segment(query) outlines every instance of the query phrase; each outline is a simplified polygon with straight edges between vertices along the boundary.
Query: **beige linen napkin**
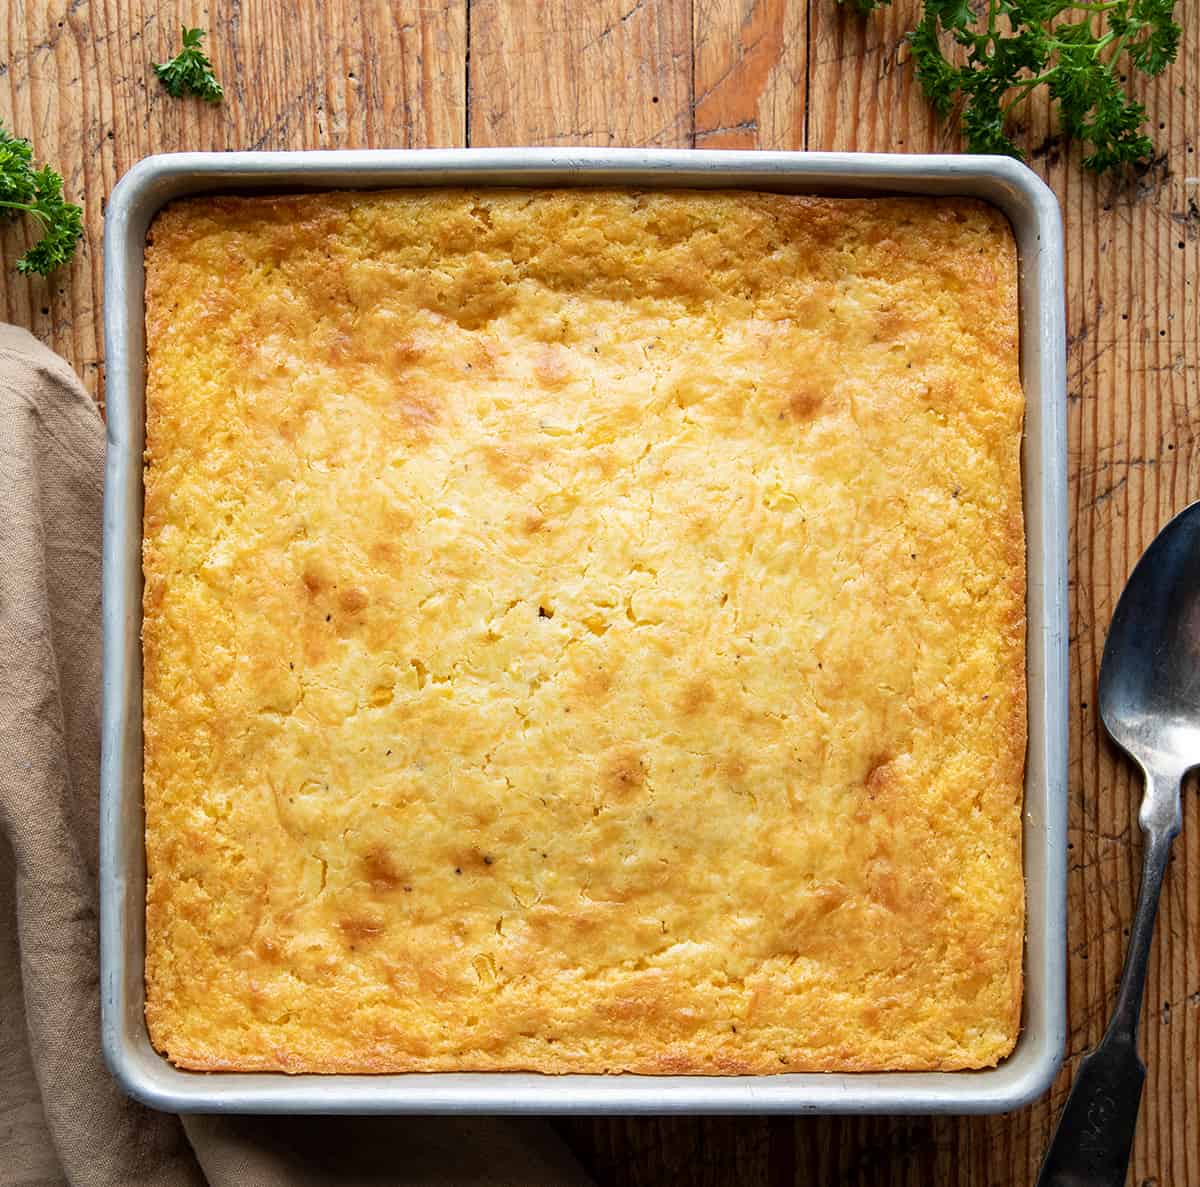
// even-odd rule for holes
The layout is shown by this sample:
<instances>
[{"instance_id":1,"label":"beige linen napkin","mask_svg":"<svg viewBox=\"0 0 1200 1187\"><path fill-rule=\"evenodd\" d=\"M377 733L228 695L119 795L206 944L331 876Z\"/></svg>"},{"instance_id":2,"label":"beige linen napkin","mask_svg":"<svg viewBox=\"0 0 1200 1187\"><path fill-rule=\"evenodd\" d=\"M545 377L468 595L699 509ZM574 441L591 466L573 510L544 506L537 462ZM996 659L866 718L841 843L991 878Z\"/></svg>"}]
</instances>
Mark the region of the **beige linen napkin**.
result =
<instances>
[{"instance_id":1,"label":"beige linen napkin","mask_svg":"<svg viewBox=\"0 0 1200 1187\"><path fill-rule=\"evenodd\" d=\"M195 1185L222 1187L319 1187L326 1184L463 1184L564 1185L590 1182L543 1120L177 1117L148 1111L122 1096L106 1070L100 1050L98 1012L97 846L100 664L100 550L104 428L95 408L70 368L24 330L0 324L0 756L0 1187Z\"/></svg>"}]
</instances>

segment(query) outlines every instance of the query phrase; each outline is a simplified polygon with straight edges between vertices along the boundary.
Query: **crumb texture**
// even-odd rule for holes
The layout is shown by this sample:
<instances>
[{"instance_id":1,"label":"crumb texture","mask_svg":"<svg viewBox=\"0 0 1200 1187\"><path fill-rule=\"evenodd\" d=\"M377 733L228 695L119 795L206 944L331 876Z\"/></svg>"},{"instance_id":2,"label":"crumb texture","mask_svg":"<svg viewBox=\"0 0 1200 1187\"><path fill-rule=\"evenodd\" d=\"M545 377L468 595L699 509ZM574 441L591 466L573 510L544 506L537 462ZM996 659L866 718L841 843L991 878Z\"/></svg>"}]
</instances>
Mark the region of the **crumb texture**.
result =
<instances>
[{"instance_id":1,"label":"crumb texture","mask_svg":"<svg viewBox=\"0 0 1200 1187\"><path fill-rule=\"evenodd\" d=\"M181 1068L372 1072L447 1069L736 1074L807 1070L958 1069L992 1065L1012 1049L1019 1025L1023 923L1020 818L1024 754L1024 581L1015 248L1005 220L970 200L822 199L748 193L429 191L185 200L159 214L147 250L148 369L143 628L147 858L147 1015L154 1044Z\"/></svg>"}]
</instances>

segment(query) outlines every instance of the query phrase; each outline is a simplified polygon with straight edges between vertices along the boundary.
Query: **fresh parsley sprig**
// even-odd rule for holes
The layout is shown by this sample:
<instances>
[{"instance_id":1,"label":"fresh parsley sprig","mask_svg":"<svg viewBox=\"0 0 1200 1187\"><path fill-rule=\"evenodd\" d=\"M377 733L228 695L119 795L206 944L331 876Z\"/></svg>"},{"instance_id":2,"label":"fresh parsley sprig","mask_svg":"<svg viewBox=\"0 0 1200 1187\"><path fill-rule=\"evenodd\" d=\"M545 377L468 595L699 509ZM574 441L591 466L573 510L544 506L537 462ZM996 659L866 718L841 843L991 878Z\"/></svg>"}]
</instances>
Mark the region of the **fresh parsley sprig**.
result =
<instances>
[{"instance_id":1,"label":"fresh parsley sprig","mask_svg":"<svg viewBox=\"0 0 1200 1187\"><path fill-rule=\"evenodd\" d=\"M916 75L927 97L943 118L959 107L962 128L969 151L1024 156L1007 131L1008 116L1038 88L1044 85L1058 110L1064 132L1088 146L1082 163L1096 173L1143 161L1153 155L1153 144L1143 130L1147 111L1125 91L1126 76L1136 71L1151 76L1160 74L1177 56L1182 29L1174 20L1175 0L986 0L973 6L970 0L924 0L922 17L908 37ZM863 13L891 4L892 0L849 0ZM947 35L961 48L962 65L953 61L942 46Z\"/></svg>"},{"instance_id":2,"label":"fresh parsley sprig","mask_svg":"<svg viewBox=\"0 0 1200 1187\"><path fill-rule=\"evenodd\" d=\"M25 213L38 223L42 232L41 238L16 262L18 272L47 274L72 259L82 232L82 209L63 199L63 178L48 165L35 169L30 141L12 136L0 120L0 216L11 220Z\"/></svg>"},{"instance_id":3,"label":"fresh parsley sprig","mask_svg":"<svg viewBox=\"0 0 1200 1187\"><path fill-rule=\"evenodd\" d=\"M189 93L209 102L216 103L222 100L224 92L213 71L212 63L200 46L206 34L204 30L197 28L189 29L185 25L182 29L182 48L180 53L167 62L153 64L153 69L170 95L177 98Z\"/></svg>"}]
</instances>

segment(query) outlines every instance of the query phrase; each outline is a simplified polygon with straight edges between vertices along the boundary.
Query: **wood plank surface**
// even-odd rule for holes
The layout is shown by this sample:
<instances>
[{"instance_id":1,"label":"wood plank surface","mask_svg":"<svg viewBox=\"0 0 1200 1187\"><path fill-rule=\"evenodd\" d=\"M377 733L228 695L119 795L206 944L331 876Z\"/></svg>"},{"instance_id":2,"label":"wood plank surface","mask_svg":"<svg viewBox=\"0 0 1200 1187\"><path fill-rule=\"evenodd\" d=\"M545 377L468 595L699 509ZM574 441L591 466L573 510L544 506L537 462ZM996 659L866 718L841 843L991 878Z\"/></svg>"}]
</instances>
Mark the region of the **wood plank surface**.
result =
<instances>
[{"instance_id":1,"label":"wood plank surface","mask_svg":"<svg viewBox=\"0 0 1200 1187\"><path fill-rule=\"evenodd\" d=\"M102 391L100 232L103 201L122 172L146 153L159 150L410 145L576 144L918 151L958 149L955 129L937 124L913 80L902 35L912 24L915 0L866 18L843 12L833 0L457 0L428 3L263 0L161 5L150 0L12 0L0 15L0 118L35 141L38 154L63 170L69 194L86 204L87 237L77 264L48 281L19 279L10 270L26 239L19 228L0 233L0 316L27 326L73 362L98 398ZM579 1119L557 1124L599 1183L1006 1187L1030 1183L1078 1057L1100 1035L1117 978L1140 863L1136 782L1099 727L1093 694L1105 629L1126 575L1160 524L1200 494L1200 23L1186 0L1185 47L1168 75L1142 87L1161 157L1147 171L1119 182L1093 179L1054 137L1043 108L1027 116L1031 162L1063 202L1068 256L1070 497L1071 503L1070 1036L1068 1062L1048 1098L1008 1117L965 1119L875 1118ZM1142 1034L1149 1075L1129 1182L1136 1187L1200 1187L1200 809L1192 787L1185 796L1185 823L1164 893ZM165 96L147 65L170 54L183 21L211 29L209 44L229 98L217 109Z\"/></svg>"},{"instance_id":2,"label":"wood plank surface","mask_svg":"<svg viewBox=\"0 0 1200 1187\"><path fill-rule=\"evenodd\" d=\"M808 35L808 8L785 0L696 0L693 9L694 58L692 75L694 92L693 147L711 149L795 149L806 147Z\"/></svg>"},{"instance_id":3,"label":"wood plank surface","mask_svg":"<svg viewBox=\"0 0 1200 1187\"><path fill-rule=\"evenodd\" d=\"M468 82L470 103L469 142L474 147L510 145L555 145L687 147L691 140L691 37L688 0L546 0L536 3L512 3L507 0L477 0L470 4Z\"/></svg>"}]
</instances>

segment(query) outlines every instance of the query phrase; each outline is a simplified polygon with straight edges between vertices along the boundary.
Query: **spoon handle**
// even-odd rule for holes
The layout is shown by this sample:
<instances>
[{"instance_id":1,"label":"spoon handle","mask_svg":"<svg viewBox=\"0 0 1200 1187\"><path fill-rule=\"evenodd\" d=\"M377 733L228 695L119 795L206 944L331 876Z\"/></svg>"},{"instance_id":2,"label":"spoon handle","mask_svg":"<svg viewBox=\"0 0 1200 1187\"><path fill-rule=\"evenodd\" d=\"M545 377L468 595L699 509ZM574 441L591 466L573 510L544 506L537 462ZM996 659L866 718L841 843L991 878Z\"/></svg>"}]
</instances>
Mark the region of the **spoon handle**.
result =
<instances>
[{"instance_id":1,"label":"spoon handle","mask_svg":"<svg viewBox=\"0 0 1200 1187\"><path fill-rule=\"evenodd\" d=\"M1124 1187L1146 1070L1137 1053L1137 1031L1157 907L1175 830L1150 831L1144 855L1140 890L1115 1008L1105 1035L1096 1049L1081 1060L1073 1085L1037 1181L1037 1187Z\"/></svg>"}]
</instances>

